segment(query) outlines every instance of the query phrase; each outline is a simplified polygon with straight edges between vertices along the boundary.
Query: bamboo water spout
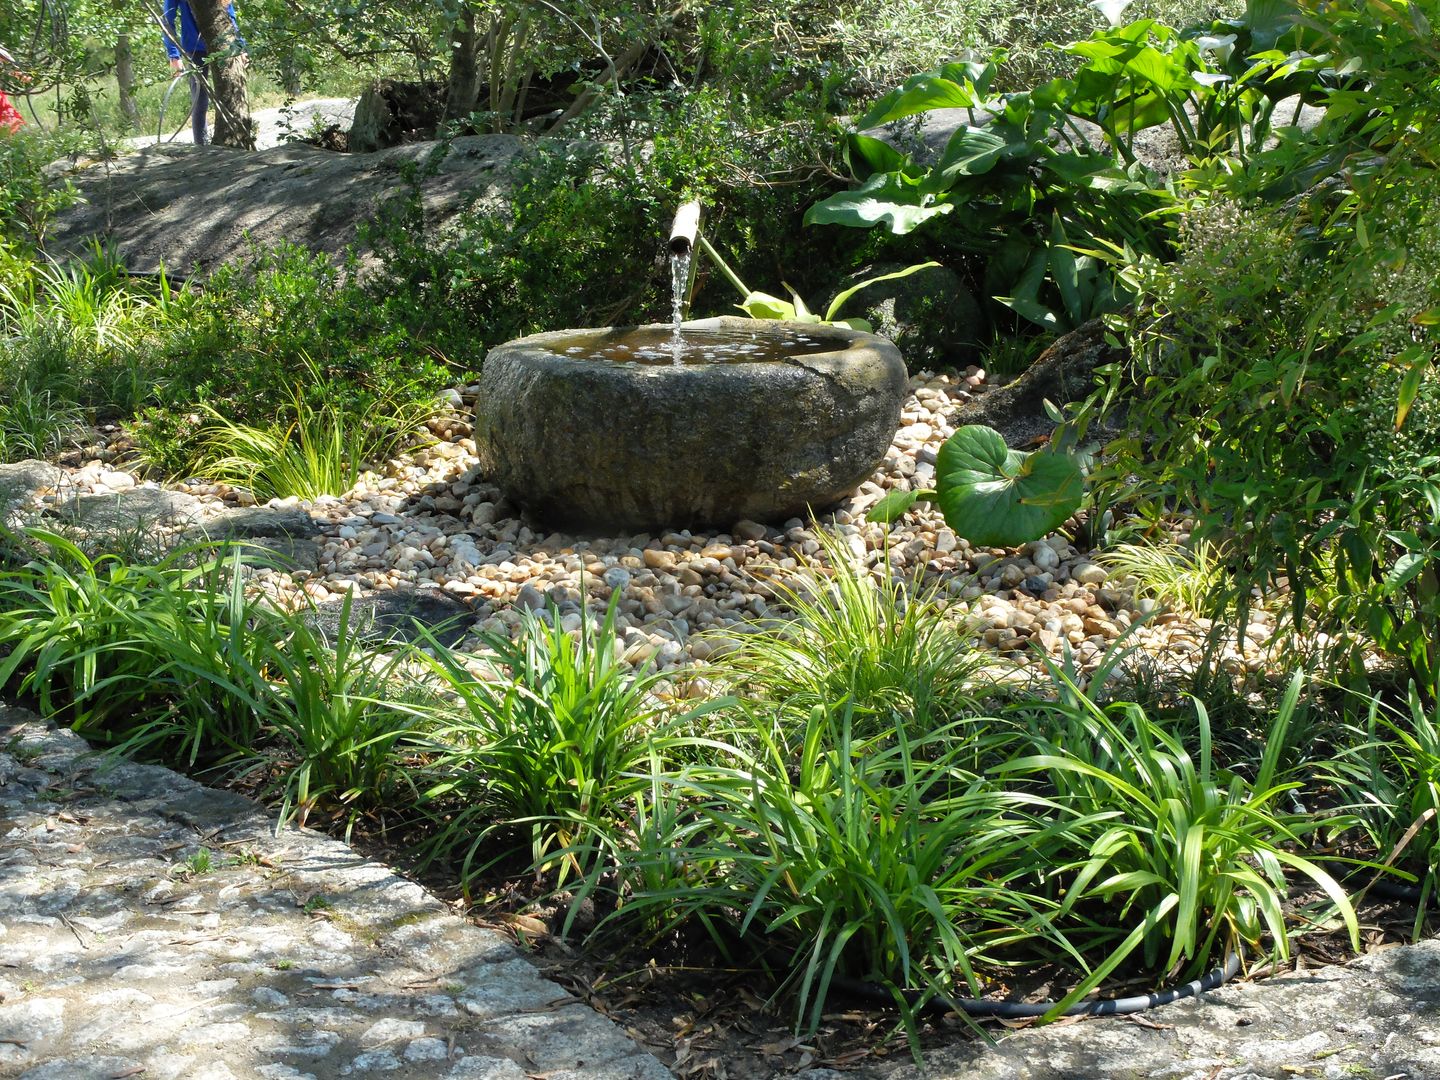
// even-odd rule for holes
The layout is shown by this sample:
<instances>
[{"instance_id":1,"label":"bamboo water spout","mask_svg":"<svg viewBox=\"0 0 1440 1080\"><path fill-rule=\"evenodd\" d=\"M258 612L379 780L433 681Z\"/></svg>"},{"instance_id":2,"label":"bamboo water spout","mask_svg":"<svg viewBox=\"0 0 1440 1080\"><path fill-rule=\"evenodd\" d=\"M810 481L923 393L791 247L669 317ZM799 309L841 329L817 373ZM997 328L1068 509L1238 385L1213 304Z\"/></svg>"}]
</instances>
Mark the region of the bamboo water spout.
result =
<instances>
[{"instance_id":1,"label":"bamboo water spout","mask_svg":"<svg viewBox=\"0 0 1440 1080\"><path fill-rule=\"evenodd\" d=\"M702 210L701 204L697 201L691 201L679 206L673 221L669 243L669 249L672 255L684 256L692 253L698 239Z\"/></svg>"},{"instance_id":2,"label":"bamboo water spout","mask_svg":"<svg viewBox=\"0 0 1440 1080\"><path fill-rule=\"evenodd\" d=\"M680 324L689 314L696 264L693 251L697 243L703 243L700 233L702 210L700 201L692 200L679 206L673 221L669 243L672 283L674 341L677 358L683 346Z\"/></svg>"}]
</instances>

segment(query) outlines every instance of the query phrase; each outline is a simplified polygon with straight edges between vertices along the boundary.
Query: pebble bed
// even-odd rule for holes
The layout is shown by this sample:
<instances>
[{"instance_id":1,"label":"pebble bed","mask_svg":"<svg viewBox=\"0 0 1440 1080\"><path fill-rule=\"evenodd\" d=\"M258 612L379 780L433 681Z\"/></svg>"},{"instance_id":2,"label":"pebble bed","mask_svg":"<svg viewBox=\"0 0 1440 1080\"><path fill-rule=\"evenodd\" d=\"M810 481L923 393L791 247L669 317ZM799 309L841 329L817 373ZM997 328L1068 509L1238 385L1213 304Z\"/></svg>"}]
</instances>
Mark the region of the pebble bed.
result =
<instances>
[{"instance_id":1,"label":"pebble bed","mask_svg":"<svg viewBox=\"0 0 1440 1080\"><path fill-rule=\"evenodd\" d=\"M892 447L874 475L843 505L810 524L797 518L775 525L740 520L727 528L594 538L547 531L526 521L482 473L469 420L478 386L446 391L446 412L431 423L434 440L368 474L344 496L272 501L276 509L304 509L320 527L316 569L257 570L255 585L287 606L389 589L441 588L473 607L478 631L513 632L526 608L543 613L553 604L566 630L579 630L586 611L601 612L617 592L619 647L626 661L666 670L692 667L720 656L758 621L783 614L784 583L809 565L827 563L816 527L833 530L857 560L914 578L949 602L957 624L999 659L1021 662L1070 653L1082 667L1093 666L1121 635L1166 666L1183 667L1201 653L1209 626L1136 595L1133 579L1113 580L1098 554L1082 551L1058 534L1015 549L977 548L948 528L937 508L922 503L891 527L865 521L865 512L890 490L932 486L935 454L954 429L950 418L958 406L983 390L985 372L972 367L964 372L915 375ZM108 429L49 500L134 489L139 482L124 466L126 442L119 429ZM1255 610L1241 645L1231 641L1220 661L1236 676L1263 670L1273 625L1267 612ZM194 481L173 487L217 508L254 505L249 491Z\"/></svg>"}]
</instances>

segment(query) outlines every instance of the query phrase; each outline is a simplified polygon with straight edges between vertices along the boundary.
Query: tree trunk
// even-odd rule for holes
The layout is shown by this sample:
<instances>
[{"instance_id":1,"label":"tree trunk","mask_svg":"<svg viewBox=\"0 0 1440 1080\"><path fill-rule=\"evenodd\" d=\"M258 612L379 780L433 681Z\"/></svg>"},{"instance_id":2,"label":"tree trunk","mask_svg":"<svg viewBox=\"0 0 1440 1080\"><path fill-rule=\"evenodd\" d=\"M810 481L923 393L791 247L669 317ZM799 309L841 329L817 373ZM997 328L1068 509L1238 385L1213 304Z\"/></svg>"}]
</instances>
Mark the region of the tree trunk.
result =
<instances>
[{"instance_id":1,"label":"tree trunk","mask_svg":"<svg viewBox=\"0 0 1440 1080\"><path fill-rule=\"evenodd\" d=\"M139 111L134 96L135 83L132 51L130 38L127 33L120 33L117 37L115 48L115 67L118 103L122 113L132 129L139 130L141 123Z\"/></svg>"},{"instance_id":2,"label":"tree trunk","mask_svg":"<svg viewBox=\"0 0 1440 1080\"><path fill-rule=\"evenodd\" d=\"M513 39L506 48L507 55L503 58L503 69L498 55L492 55L491 88L492 111L495 113L492 130L498 133L505 130L519 92L518 67L527 42L530 28L530 18L528 13L521 13L514 31ZM527 67L527 82L529 76Z\"/></svg>"},{"instance_id":3,"label":"tree trunk","mask_svg":"<svg viewBox=\"0 0 1440 1080\"><path fill-rule=\"evenodd\" d=\"M191 0L191 10L208 50L205 77L209 79L215 114L212 143L250 150L255 148L254 127L250 116L246 86L247 57L239 48L237 37L226 10L226 0Z\"/></svg>"},{"instance_id":4,"label":"tree trunk","mask_svg":"<svg viewBox=\"0 0 1440 1080\"><path fill-rule=\"evenodd\" d=\"M303 89L300 65L295 48L289 48L282 53L279 64L279 72L282 88L287 96L293 98L299 96Z\"/></svg>"},{"instance_id":5,"label":"tree trunk","mask_svg":"<svg viewBox=\"0 0 1440 1080\"><path fill-rule=\"evenodd\" d=\"M453 32L448 83L442 122L457 121L469 116L476 106L480 87L480 72L478 58L480 42L477 34L474 10L468 4L463 7L461 18Z\"/></svg>"}]
</instances>

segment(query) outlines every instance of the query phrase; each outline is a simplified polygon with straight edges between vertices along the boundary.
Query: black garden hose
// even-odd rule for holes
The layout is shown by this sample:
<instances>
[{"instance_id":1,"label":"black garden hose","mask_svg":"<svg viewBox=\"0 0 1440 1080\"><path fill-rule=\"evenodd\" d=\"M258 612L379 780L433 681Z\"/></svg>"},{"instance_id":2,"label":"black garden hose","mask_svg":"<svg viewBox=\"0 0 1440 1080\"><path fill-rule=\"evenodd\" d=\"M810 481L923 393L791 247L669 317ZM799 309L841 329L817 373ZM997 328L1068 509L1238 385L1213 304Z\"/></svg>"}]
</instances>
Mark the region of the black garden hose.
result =
<instances>
[{"instance_id":1,"label":"black garden hose","mask_svg":"<svg viewBox=\"0 0 1440 1080\"><path fill-rule=\"evenodd\" d=\"M1200 978L1176 987L1140 995L1079 1002L1063 1011L1060 1016L1101 1016L1133 1014L1214 990L1238 973L1240 966L1239 953L1229 952L1223 963ZM1043 1017L1053 1009L1054 1003L1021 1003L990 999L956 998L940 995L926 999L923 1008L962 1012L970 1016L1010 1019ZM831 987L871 1000L893 1002L893 995L872 983L835 977ZM912 1004L920 1000L921 994L915 991L904 991L905 996Z\"/></svg>"},{"instance_id":2,"label":"black garden hose","mask_svg":"<svg viewBox=\"0 0 1440 1080\"><path fill-rule=\"evenodd\" d=\"M1421 886L1393 880L1380 871L1375 871L1368 882L1359 883L1358 892L1371 894L1382 898L1417 905L1421 902L1423 891ZM1330 860L1321 860L1321 864L1340 884L1348 889L1354 888L1357 880L1363 878L1372 867L1343 864ZM1432 888L1429 897L1429 906L1440 906L1440 895Z\"/></svg>"}]
</instances>

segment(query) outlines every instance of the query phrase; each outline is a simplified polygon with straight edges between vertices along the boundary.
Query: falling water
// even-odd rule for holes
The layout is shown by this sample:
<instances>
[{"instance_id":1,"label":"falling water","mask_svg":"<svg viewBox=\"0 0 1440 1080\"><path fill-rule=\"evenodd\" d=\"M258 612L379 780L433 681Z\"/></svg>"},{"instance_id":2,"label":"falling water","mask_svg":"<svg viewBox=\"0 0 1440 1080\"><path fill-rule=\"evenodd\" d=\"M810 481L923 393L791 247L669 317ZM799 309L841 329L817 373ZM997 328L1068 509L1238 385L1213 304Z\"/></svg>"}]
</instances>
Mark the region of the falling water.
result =
<instances>
[{"instance_id":1,"label":"falling water","mask_svg":"<svg viewBox=\"0 0 1440 1080\"><path fill-rule=\"evenodd\" d=\"M672 253L670 261L672 277L672 332L670 348L674 363L681 364L685 347L681 329L686 286L689 278L689 269L692 255L689 251L684 253Z\"/></svg>"}]
</instances>

